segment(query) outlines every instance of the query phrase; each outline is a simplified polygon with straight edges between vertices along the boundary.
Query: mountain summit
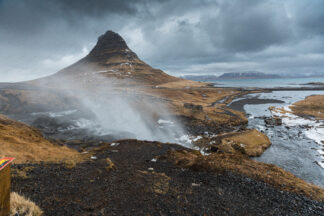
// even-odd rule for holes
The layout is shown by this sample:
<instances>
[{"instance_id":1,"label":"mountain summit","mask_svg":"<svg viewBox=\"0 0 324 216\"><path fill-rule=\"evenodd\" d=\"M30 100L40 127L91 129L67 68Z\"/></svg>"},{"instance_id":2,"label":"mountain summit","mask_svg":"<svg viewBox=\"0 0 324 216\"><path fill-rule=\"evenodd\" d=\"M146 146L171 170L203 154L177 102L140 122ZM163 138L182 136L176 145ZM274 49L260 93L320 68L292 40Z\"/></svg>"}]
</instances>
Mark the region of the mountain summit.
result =
<instances>
[{"instance_id":1,"label":"mountain summit","mask_svg":"<svg viewBox=\"0 0 324 216\"><path fill-rule=\"evenodd\" d=\"M138 85L157 85L169 82L179 81L180 79L169 75L160 70L153 68L138 58L138 57L127 45L124 39L118 34L112 31L108 31L99 37L97 43L88 55L74 64L60 71L52 76L51 77L58 78L64 76L68 76L74 78L91 80L88 77L95 74L99 74L109 78L117 78L117 80Z\"/></svg>"},{"instance_id":2,"label":"mountain summit","mask_svg":"<svg viewBox=\"0 0 324 216\"><path fill-rule=\"evenodd\" d=\"M91 61L95 61L106 62L114 58L118 57L129 61L133 61L138 58L136 54L130 50L125 41L120 35L114 32L109 30L104 34L99 37L96 45L88 55L87 58Z\"/></svg>"}]
</instances>

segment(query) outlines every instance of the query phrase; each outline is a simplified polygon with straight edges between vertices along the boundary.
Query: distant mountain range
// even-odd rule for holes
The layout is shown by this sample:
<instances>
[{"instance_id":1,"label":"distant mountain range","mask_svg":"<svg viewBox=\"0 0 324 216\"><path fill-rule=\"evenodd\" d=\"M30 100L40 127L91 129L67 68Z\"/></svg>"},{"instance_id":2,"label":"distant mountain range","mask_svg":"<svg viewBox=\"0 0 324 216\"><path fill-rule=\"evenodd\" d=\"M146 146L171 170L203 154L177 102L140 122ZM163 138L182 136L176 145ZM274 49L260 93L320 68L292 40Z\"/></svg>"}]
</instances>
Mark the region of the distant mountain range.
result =
<instances>
[{"instance_id":1,"label":"distant mountain range","mask_svg":"<svg viewBox=\"0 0 324 216\"><path fill-rule=\"evenodd\" d=\"M214 80L233 79L264 79L281 78L281 76L274 74L268 74L260 72L254 71L248 71L246 72L239 72L225 73L220 76L212 75L186 75L181 77L183 78L198 81L209 81Z\"/></svg>"},{"instance_id":2,"label":"distant mountain range","mask_svg":"<svg viewBox=\"0 0 324 216\"><path fill-rule=\"evenodd\" d=\"M271 78L280 78L280 76L275 74L268 74L260 72L253 71L250 71L246 72L241 72L229 73L225 73L218 77L218 79L248 79Z\"/></svg>"},{"instance_id":3,"label":"distant mountain range","mask_svg":"<svg viewBox=\"0 0 324 216\"><path fill-rule=\"evenodd\" d=\"M301 78L320 77L324 77L324 73L301 74L284 74L280 75L276 74L271 74L255 71L246 71L244 72L237 72L223 73L223 74L219 76L213 75L185 75L180 77L182 78L197 81L211 81L215 80L236 79L265 79L286 78Z\"/></svg>"}]
</instances>

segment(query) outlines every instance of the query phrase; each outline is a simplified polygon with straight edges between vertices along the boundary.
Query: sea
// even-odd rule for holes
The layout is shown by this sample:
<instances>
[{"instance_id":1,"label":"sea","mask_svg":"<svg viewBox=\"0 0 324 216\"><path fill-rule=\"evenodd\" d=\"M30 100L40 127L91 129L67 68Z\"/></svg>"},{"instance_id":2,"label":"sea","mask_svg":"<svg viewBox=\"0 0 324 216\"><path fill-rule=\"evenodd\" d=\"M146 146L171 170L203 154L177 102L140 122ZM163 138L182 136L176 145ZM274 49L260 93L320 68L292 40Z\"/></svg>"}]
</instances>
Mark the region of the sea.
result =
<instances>
[{"instance_id":1,"label":"sea","mask_svg":"<svg viewBox=\"0 0 324 216\"><path fill-rule=\"evenodd\" d=\"M324 144L320 141L324 141L324 121L320 121L313 119L306 119L290 114L283 118L283 124L279 126L267 126L264 121L264 117L270 117L274 115L280 115L279 113L271 112L269 109L270 106L279 107L289 110L289 106L297 101L302 100L306 97L312 95L324 95L324 90L300 90L296 91L288 90L281 91L276 90L268 93L263 93L249 94L239 98L235 99L232 103L239 100L243 100L247 98L262 99L274 99L283 101L283 103L251 104L245 104L244 109L249 120L248 127L257 129L267 135L273 144L266 150L262 156L254 158L255 160L276 165L313 184L324 187ZM212 82L217 87L254 88L288 88L311 87L317 87L303 84L314 82L324 82L324 78L302 78L284 79L251 79L229 80L209 80L206 82Z\"/></svg>"},{"instance_id":2,"label":"sea","mask_svg":"<svg viewBox=\"0 0 324 216\"><path fill-rule=\"evenodd\" d=\"M208 80L207 82L215 83L214 84L215 86L220 87L226 87L245 88L280 88L278 87L287 88L292 88L305 87L304 83L305 84L313 82L323 82L324 84L324 77L319 77L315 78L285 78L263 79L235 79L213 80Z\"/></svg>"}]
</instances>

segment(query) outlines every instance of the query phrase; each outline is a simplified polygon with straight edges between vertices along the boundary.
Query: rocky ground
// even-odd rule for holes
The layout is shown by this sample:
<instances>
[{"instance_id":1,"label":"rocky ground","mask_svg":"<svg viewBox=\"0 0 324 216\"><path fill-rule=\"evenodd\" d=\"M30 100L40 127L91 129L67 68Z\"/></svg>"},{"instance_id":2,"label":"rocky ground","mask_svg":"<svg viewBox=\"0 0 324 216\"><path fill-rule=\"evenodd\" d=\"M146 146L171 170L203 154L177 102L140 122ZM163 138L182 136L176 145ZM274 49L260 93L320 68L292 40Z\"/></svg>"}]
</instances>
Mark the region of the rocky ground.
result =
<instances>
[{"instance_id":1,"label":"rocky ground","mask_svg":"<svg viewBox=\"0 0 324 216\"><path fill-rule=\"evenodd\" d=\"M21 193L35 201L43 210L46 215L323 215L324 203L315 201L300 195L282 191L262 182L231 171L215 171L185 166L183 162L175 165L169 155L176 151L185 150L182 146L132 140L125 140L112 145L105 145L95 151L91 152L92 160L80 163L73 167L68 167L62 164L32 164L14 165L12 189ZM17 174L16 170L26 170L26 175Z\"/></svg>"}]
</instances>

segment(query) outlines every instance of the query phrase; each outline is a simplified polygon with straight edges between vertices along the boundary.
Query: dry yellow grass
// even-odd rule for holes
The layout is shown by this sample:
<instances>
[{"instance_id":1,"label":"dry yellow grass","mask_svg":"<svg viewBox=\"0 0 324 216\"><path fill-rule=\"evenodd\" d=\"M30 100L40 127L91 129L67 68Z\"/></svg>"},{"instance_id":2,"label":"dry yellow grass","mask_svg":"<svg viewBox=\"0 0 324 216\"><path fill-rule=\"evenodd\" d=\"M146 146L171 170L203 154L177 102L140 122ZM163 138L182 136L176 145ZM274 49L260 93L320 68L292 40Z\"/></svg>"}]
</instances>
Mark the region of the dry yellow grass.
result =
<instances>
[{"instance_id":1,"label":"dry yellow grass","mask_svg":"<svg viewBox=\"0 0 324 216\"><path fill-rule=\"evenodd\" d=\"M110 158L106 158L106 161L107 165L106 170L109 171L115 168L115 164L112 162Z\"/></svg>"},{"instance_id":2,"label":"dry yellow grass","mask_svg":"<svg viewBox=\"0 0 324 216\"><path fill-rule=\"evenodd\" d=\"M207 85L207 83L199 82L188 80L180 79L182 80L180 80L173 82L168 82L160 85L157 87L170 88L188 88L188 87L192 88L203 87Z\"/></svg>"},{"instance_id":3,"label":"dry yellow grass","mask_svg":"<svg viewBox=\"0 0 324 216\"><path fill-rule=\"evenodd\" d=\"M177 115L185 116L203 121L207 119L212 121L218 124L225 124L236 125L248 122L245 116L242 112L232 110L225 106L226 102L212 106L213 103L220 100L228 98L229 101L234 97L242 93L231 89L220 89L208 87L177 88L175 84L179 82L173 82L172 84L174 88L167 88L145 89L139 93L145 95L150 95L160 99L166 107L168 107L172 114ZM203 110L194 110L183 107L185 103L188 103L202 106Z\"/></svg>"},{"instance_id":4,"label":"dry yellow grass","mask_svg":"<svg viewBox=\"0 0 324 216\"><path fill-rule=\"evenodd\" d=\"M324 95L312 95L314 96L309 96L304 99L293 104L293 106L290 106L290 107L292 111L295 115L304 116L314 116L315 118L323 120L324 118Z\"/></svg>"},{"instance_id":5,"label":"dry yellow grass","mask_svg":"<svg viewBox=\"0 0 324 216\"><path fill-rule=\"evenodd\" d=\"M149 186L144 189L148 192L151 191L158 194L166 194L169 190L170 186L170 182L171 178L164 173L151 172L145 171L140 171L139 169L138 173L143 179L144 177L146 182L147 180L147 185Z\"/></svg>"},{"instance_id":6,"label":"dry yellow grass","mask_svg":"<svg viewBox=\"0 0 324 216\"><path fill-rule=\"evenodd\" d=\"M28 173L34 169L34 167L32 166L28 166L20 169L18 168L11 168L11 177L16 177L26 179L28 178Z\"/></svg>"},{"instance_id":7,"label":"dry yellow grass","mask_svg":"<svg viewBox=\"0 0 324 216\"><path fill-rule=\"evenodd\" d=\"M196 141L195 145L202 147L210 148L215 150L214 151L218 150L222 152L229 153L241 153L247 155L251 157L260 156L271 144L269 138L264 134L260 132L255 129L244 130L246 131L236 132L232 132L228 133L220 134L214 137L204 137Z\"/></svg>"},{"instance_id":8,"label":"dry yellow grass","mask_svg":"<svg viewBox=\"0 0 324 216\"><path fill-rule=\"evenodd\" d=\"M0 156L7 156L16 158L15 163L38 162L42 161L49 162L59 162L78 161L82 161L81 155L76 151L68 148L55 145L49 141L45 139L39 131L22 123L12 120L0 114L0 141L1 145L0 152Z\"/></svg>"},{"instance_id":9,"label":"dry yellow grass","mask_svg":"<svg viewBox=\"0 0 324 216\"><path fill-rule=\"evenodd\" d=\"M31 216L41 216L43 213L41 209L34 203L28 199L22 196L15 192L12 192L10 196L10 205L11 207L10 212L10 216L14 216L18 214L20 215Z\"/></svg>"},{"instance_id":10,"label":"dry yellow grass","mask_svg":"<svg viewBox=\"0 0 324 216\"><path fill-rule=\"evenodd\" d=\"M271 143L268 137L264 134L260 132L255 129L251 129L253 130L248 130L243 132L235 133L234 133L227 137L223 139L222 139L221 143L220 148L223 146L229 146L233 149L235 149L235 145L236 146L245 150L243 151L249 156L260 156L271 144Z\"/></svg>"}]
</instances>

